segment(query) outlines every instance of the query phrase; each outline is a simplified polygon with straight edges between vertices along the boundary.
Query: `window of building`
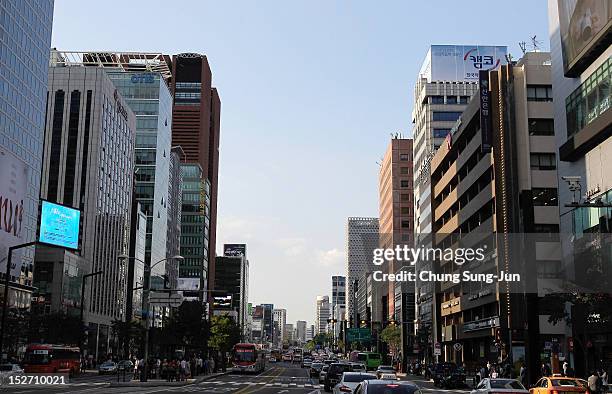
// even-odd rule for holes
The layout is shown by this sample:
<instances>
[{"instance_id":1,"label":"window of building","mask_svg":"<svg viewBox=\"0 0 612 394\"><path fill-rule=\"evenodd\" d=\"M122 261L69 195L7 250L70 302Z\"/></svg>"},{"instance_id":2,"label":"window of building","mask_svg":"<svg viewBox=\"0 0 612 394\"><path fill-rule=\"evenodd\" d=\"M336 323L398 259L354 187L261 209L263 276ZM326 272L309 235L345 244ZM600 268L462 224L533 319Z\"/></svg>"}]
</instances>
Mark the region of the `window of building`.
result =
<instances>
[{"instance_id":1,"label":"window of building","mask_svg":"<svg viewBox=\"0 0 612 394\"><path fill-rule=\"evenodd\" d=\"M444 96L430 96L431 100L430 99L431 104L444 104Z\"/></svg>"},{"instance_id":2,"label":"window of building","mask_svg":"<svg viewBox=\"0 0 612 394\"><path fill-rule=\"evenodd\" d=\"M456 104L458 103L457 98L457 96L447 96L447 104Z\"/></svg>"},{"instance_id":3,"label":"window of building","mask_svg":"<svg viewBox=\"0 0 612 394\"><path fill-rule=\"evenodd\" d=\"M558 205L558 196L556 188L532 188L533 200L533 206L554 206Z\"/></svg>"},{"instance_id":4,"label":"window of building","mask_svg":"<svg viewBox=\"0 0 612 394\"><path fill-rule=\"evenodd\" d=\"M530 156L531 169L538 170L556 170L556 157L554 153L531 153Z\"/></svg>"},{"instance_id":5,"label":"window of building","mask_svg":"<svg viewBox=\"0 0 612 394\"><path fill-rule=\"evenodd\" d=\"M409 174L410 168L408 167L401 167L400 170L400 174L405 175L405 174Z\"/></svg>"},{"instance_id":6,"label":"window of building","mask_svg":"<svg viewBox=\"0 0 612 394\"><path fill-rule=\"evenodd\" d=\"M533 228L533 232L536 233L556 234L559 233L559 225L557 224L534 224Z\"/></svg>"},{"instance_id":7,"label":"window of building","mask_svg":"<svg viewBox=\"0 0 612 394\"><path fill-rule=\"evenodd\" d=\"M458 103L463 104L468 104L470 99L470 97L468 96L460 96L460 102Z\"/></svg>"},{"instance_id":8,"label":"window of building","mask_svg":"<svg viewBox=\"0 0 612 394\"><path fill-rule=\"evenodd\" d=\"M401 215L409 215L410 213L410 207L401 207L400 212Z\"/></svg>"},{"instance_id":9,"label":"window of building","mask_svg":"<svg viewBox=\"0 0 612 394\"><path fill-rule=\"evenodd\" d=\"M401 227L404 228L409 228L411 225L411 221L409 220L402 220L401 223Z\"/></svg>"},{"instance_id":10,"label":"window of building","mask_svg":"<svg viewBox=\"0 0 612 394\"><path fill-rule=\"evenodd\" d=\"M448 134L450 131L450 129L448 128L434 128L433 131L434 138L445 138Z\"/></svg>"},{"instance_id":11,"label":"window of building","mask_svg":"<svg viewBox=\"0 0 612 394\"><path fill-rule=\"evenodd\" d=\"M409 159L409 154L400 154L400 161L408 161Z\"/></svg>"},{"instance_id":12,"label":"window of building","mask_svg":"<svg viewBox=\"0 0 612 394\"><path fill-rule=\"evenodd\" d=\"M404 193L400 195L400 201L410 201L410 194L406 194Z\"/></svg>"},{"instance_id":13,"label":"window of building","mask_svg":"<svg viewBox=\"0 0 612 394\"><path fill-rule=\"evenodd\" d=\"M538 101L549 102L553 100L552 91L552 85L527 85L527 101Z\"/></svg>"},{"instance_id":14,"label":"window of building","mask_svg":"<svg viewBox=\"0 0 612 394\"><path fill-rule=\"evenodd\" d=\"M454 111L434 111L432 115L432 120L435 121L453 121L451 122L457 121L457 119L461 116L462 112Z\"/></svg>"},{"instance_id":15,"label":"window of building","mask_svg":"<svg viewBox=\"0 0 612 394\"><path fill-rule=\"evenodd\" d=\"M528 126L529 134L535 136L550 136L554 135L554 123L553 119L536 119L530 118L528 121Z\"/></svg>"},{"instance_id":16,"label":"window of building","mask_svg":"<svg viewBox=\"0 0 612 394\"><path fill-rule=\"evenodd\" d=\"M405 188L411 187L410 186L410 181L408 180L400 180L400 187Z\"/></svg>"}]
</instances>

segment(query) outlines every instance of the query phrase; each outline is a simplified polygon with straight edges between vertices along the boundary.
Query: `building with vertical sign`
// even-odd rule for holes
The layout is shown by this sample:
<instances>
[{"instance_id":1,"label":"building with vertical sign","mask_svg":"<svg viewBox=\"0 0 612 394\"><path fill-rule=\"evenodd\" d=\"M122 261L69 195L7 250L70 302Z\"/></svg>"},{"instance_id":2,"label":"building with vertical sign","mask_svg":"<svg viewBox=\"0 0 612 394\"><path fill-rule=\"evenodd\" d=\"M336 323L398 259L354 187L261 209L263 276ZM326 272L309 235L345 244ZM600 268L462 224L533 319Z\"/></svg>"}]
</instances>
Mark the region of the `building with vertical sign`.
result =
<instances>
[{"instance_id":1,"label":"building with vertical sign","mask_svg":"<svg viewBox=\"0 0 612 394\"><path fill-rule=\"evenodd\" d=\"M481 241L489 246L485 255L488 269L504 270L509 254L494 240L500 235L509 237L516 232L542 235L517 261L529 261L529 280L539 281L558 271L560 263L558 232L559 221L558 210L554 129L552 119L553 109L551 100L537 100L537 87L549 87L551 83L550 54L541 52L527 53L514 65L502 65L500 69L481 76L487 81L479 86L490 89L487 95L480 94L471 100L447 140L438 150L431 162L433 246L444 247L463 241L465 247ZM479 287L477 291L468 284L443 283L436 288L433 343L441 343L441 360L466 363L503 358L512 350L515 361L521 359L536 370L544 341L563 341L565 326L548 324L549 307L538 309L539 299L537 294L510 293L500 288ZM483 136L483 123L491 121L491 136ZM441 261L439 271L457 269Z\"/></svg>"},{"instance_id":2,"label":"building with vertical sign","mask_svg":"<svg viewBox=\"0 0 612 394\"><path fill-rule=\"evenodd\" d=\"M18 206L23 201L23 213L16 232L8 225L0 225L0 256L6 257L10 246L32 241L36 238L37 228L43 140L44 136L45 100L47 88L48 65L54 4L53 0L36 1L32 0L11 0L0 3L0 31L2 35L2 58L0 64L0 138L0 198L11 201ZM9 301L11 306L26 308L30 305L33 281L34 247L15 251L13 257L9 280L17 285L9 290ZM0 288L4 289L6 258L0 262L0 277L2 281ZM11 183L15 188L8 188Z\"/></svg>"},{"instance_id":3,"label":"building with vertical sign","mask_svg":"<svg viewBox=\"0 0 612 394\"><path fill-rule=\"evenodd\" d=\"M80 209L82 214L81 248L72 252L40 245L36 247L35 284L38 289L38 297L45 301L37 305L41 313L50 311L77 314L80 307L80 289L83 274L101 271L100 275L91 278L86 289L85 322L89 328L88 354L106 354L110 352L109 345L112 320L123 320L126 309L127 266L119 260L119 256L128 252L132 201L132 191L136 129L136 117L103 68L59 67L51 66L49 70L48 97L40 198Z\"/></svg>"},{"instance_id":4,"label":"building with vertical sign","mask_svg":"<svg viewBox=\"0 0 612 394\"><path fill-rule=\"evenodd\" d=\"M225 244L224 249L229 253L222 256L217 256L215 262L218 267L218 274L215 279L213 296L224 296L231 297L232 302L231 309L237 313L238 318L237 322L243 331L243 335L247 335L246 331L247 323L248 293L249 267L249 261L246 255L246 244L241 244L231 245ZM234 253L230 252L233 246L238 249L241 253Z\"/></svg>"},{"instance_id":5,"label":"building with vertical sign","mask_svg":"<svg viewBox=\"0 0 612 394\"><path fill-rule=\"evenodd\" d=\"M172 77L171 88L173 99L172 115L173 119L172 136L172 145L179 145L183 148L186 163L196 163L201 166L203 180L209 184L208 203L208 233L204 241L205 256L204 267L210 289L215 282L214 275L214 267L216 252L216 235L218 180L220 126L220 109L221 103L217 89L212 86L212 73L206 56L195 53L182 53L172 57Z\"/></svg>"},{"instance_id":6,"label":"building with vertical sign","mask_svg":"<svg viewBox=\"0 0 612 394\"><path fill-rule=\"evenodd\" d=\"M478 74L480 70L494 69L505 62L506 46L455 45L432 45L428 51L417 78L414 90L414 102L412 115L413 133L414 227L415 243L429 245L432 230L431 189L431 177L430 162L437 149L442 145L478 88ZM436 302L432 298L435 293L431 283L423 283L416 281L416 319L422 327L431 327Z\"/></svg>"},{"instance_id":7,"label":"building with vertical sign","mask_svg":"<svg viewBox=\"0 0 612 394\"><path fill-rule=\"evenodd\" d=\"M612 260L610 253L612 242L608 236L612 228L612 129L612 6L609 1L588 1L548 0L550 44L552 60L552 84L554 88L550 97L553 102L559 178L560 233L568 235L562 237L562 252L572 261L567 264L578 273L590 270L584 260L577 255L584 244L593 243L588 249L602 255L608 262ZM577 337L591 346L574 346L571 355L577 373L583 375L600 365L600 360L610 363L611 357L609 352L612 335L609 329L604 329L580 316L589 313L574 307L571 312L573 324L571 338L578 344ZM611 272L612 268L609 263L603 266L602 276ZM538 97L550 98L542 90Z\"/></svg>"}]
</instances>

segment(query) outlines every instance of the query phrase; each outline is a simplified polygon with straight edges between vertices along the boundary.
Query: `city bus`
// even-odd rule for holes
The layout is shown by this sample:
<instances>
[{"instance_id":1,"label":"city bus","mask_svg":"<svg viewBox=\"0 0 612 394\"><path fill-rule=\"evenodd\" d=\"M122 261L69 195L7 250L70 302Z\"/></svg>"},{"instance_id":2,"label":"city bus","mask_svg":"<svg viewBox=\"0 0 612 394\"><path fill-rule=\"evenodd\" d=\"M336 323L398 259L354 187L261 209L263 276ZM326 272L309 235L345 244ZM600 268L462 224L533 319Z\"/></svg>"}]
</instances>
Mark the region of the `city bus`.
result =
<instances>
[{"instance_id":1,"label":"city bus","mask_svg":"<svg viewBox=\"0 0 612 394\"><path fill-rule=\"evenodd\" d=\"M27 346L23 366L25 373L67 373L73 376L80 374L80 349L76 347L48 344L31 344Z\"/></svg>"},{"instance_id":2,"label":"city bus","mask_svg":"<svg viewBox=\"0 0 612 394\"><path fill-rule=\"evenodd\" d=\"M262 350L258 350L255 344L244 343L234 345L232 353L232 371L241 373L246 372L257 373L262 372L265 368L265 355Z\"/></svg>"}]
</instances>

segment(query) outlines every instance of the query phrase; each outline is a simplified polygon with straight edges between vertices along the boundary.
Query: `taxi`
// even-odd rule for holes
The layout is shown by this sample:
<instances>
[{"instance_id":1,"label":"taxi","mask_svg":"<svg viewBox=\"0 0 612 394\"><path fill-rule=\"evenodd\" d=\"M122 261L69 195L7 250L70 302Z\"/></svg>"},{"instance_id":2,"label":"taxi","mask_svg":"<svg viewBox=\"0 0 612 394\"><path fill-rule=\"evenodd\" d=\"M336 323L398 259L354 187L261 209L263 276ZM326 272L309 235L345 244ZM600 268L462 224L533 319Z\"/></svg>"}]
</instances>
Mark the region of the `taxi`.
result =
<instances>
[{"instance_id":1,"label":"taxi","mask_svg":"<svg viewBox=\"0 0 612 394\"><path fill-rule=\"evenodd\" d=\"M570 377L565 377L555 374L553 376L547 377L543 377L533 386L529 390L530 394L572 394L577 393L590 394L590 392L585 385L583 380Z\"/></svg>"}]
</instances>

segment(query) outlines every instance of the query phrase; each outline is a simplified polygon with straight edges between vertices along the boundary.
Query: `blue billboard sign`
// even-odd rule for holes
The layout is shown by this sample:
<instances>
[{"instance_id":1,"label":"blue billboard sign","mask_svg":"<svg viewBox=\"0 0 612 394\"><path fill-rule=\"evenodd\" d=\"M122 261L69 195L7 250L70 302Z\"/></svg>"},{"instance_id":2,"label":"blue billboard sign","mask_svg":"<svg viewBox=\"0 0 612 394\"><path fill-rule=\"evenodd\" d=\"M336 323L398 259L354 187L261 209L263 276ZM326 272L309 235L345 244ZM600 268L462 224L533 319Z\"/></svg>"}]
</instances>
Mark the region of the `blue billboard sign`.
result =
<instances>
[{"instance_id":1,"label":"blue billboard sign","mask_svg":"<svg viewBox=\"0 0 612 394\"><path fill-rule=\"evenodd\" d=\"M42 201L40 220L39 242L69 249L78 249L79 245L80 217L81 213L80 210L57 204L46 201Z\"/></svg>"}]
</instances>

